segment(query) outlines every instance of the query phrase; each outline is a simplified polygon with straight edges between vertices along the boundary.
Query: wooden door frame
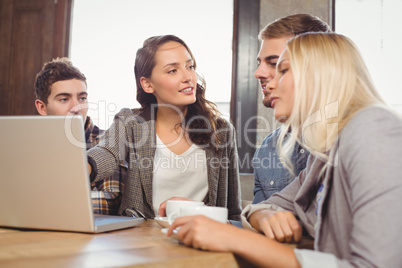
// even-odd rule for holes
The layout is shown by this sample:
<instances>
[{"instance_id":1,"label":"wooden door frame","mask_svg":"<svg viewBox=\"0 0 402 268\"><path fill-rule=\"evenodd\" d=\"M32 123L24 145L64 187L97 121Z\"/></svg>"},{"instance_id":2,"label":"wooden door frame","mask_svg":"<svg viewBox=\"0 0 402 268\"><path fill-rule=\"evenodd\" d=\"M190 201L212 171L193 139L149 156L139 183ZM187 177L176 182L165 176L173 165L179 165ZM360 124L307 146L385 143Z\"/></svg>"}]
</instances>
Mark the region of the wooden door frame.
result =
<instances>
[{"instance_id":1,"label":"wooden door frame","mask_svg":"<svg viewBox=\"0 0 402 268\"><path fill-rule=\"evenodd\" d=\"M0 34L2 37L0 41L0 115L32 115L37 114L36 109L34 105L35 97L33 84L35 80L36 75L41 69L44 63L58 57L69 56L71 17L73 0L0 0Z\"/></svg>"}]
</instances>

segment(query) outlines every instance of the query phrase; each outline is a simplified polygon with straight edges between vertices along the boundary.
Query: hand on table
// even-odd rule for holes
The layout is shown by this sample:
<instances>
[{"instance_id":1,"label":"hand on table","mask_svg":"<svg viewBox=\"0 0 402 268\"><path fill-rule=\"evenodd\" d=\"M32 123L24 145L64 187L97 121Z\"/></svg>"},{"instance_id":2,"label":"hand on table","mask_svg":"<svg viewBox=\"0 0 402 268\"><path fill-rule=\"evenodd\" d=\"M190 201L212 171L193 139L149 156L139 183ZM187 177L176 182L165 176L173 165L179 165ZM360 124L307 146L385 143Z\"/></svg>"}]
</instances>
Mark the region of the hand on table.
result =
<instances>
[{"instance_id":1,"label":"hand on table","mask_svg":"<svg viewBox=\"0 0 402 268\"><path fill-rule=\"evenodd\" d=\"M190 246L198 249L222 252L232 252L244 258L259 267L301 267L292 248L282 245L275 241L263 235L247 230L236 227L230 224L226 224L213 220L202 215L178 217L168 230L167 235L170 236L173 234L173 230L177 230L176 235L186 246Z\"/></svg>"},{"instance_id":2,"label":"hand on table","mask_svg":"<svg viewBox=\"0 0 402 268\"><path fill-rule=\"evenodd\" d=\"M168 237L172 235L174 229L178 228L176 235L185 245L200 249L224 252L231 251L231 247L230 239L237 236L231 234L239 229L239 228L213 220L203 215L198 215L194 216L178 217L170 227L167 233Z\"/></svg>"},{"instance_id":3,"label":"hand on table","mask_svg":"<svg viewBox=\"0 0 402 268\"><path fill-rule=\"evenodd\" d=\"M295 216L291 212L287 211L277 211L266 209L255 212L252 214L249 220L252 226L259 231L263 232L268 238L274 239L280 242L285 242L289 243L294 242L299 242L302 237L302 229Z\"/></svg>"}]
</instances>

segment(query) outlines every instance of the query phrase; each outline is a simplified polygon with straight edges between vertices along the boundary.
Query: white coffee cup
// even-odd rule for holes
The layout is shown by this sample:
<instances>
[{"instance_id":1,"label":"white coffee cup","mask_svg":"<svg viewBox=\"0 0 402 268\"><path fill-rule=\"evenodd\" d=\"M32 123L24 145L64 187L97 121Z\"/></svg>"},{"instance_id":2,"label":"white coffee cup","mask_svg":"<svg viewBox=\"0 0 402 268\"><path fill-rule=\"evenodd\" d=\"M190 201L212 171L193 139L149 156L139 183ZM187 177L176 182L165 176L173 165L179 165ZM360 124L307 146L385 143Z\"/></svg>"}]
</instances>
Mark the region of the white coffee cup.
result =
<instances>
[{"instance_id":1,"label":"white coffee cup","mask_svg":"<svg viewBox=\"0 0 402 268\"><path fill-rule=\"evenodd\" d=\"M197 207L204 206L204 203L200 201L182 200L168 200L166 203L166 214L170 225L173 223L176 218L180 216L180 209L183 208L193 208Z\"/></svg>"},{"instance_id":2,"label":"white coffee cup","mask_svg":"<svg viewBox=\"0 0 402 268\"><path fill-rule=\"evenodd\" d=\"M228 209L224 207L223 207L201 206L203 207L184 207L180 208L180 212L179 217L188 216L199 215L203 215L212 219L223 223L227 223L228 217Z\"/></svg>"}]
</instances>

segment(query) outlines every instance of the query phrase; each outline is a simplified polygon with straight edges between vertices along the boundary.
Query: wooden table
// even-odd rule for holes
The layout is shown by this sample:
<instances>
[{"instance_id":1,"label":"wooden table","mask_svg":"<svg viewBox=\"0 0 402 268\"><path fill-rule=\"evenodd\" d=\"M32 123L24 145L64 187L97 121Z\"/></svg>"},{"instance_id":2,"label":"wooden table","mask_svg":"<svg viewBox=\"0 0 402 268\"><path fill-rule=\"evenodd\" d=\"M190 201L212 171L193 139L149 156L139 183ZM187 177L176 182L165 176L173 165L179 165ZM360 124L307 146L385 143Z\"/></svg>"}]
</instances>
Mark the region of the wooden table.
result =
<instances>
[{"instance_id":1,"label":"wooden table","mask_svg":"<svg viewBox=\"0 0 402 268\"><path fill-rule=\"evenodd\" d=\"M88 267L194 267L253 267L250 263L231 253L221 253L198 250L184 246L176 240L167 237L161 232L161 228L154 220L149 220L137 227L100 234L90 234L48 231L20 231L12 229L0 229L0 267L4 268L9 267L15 268L24 267L39 267L43 268L52 267L62 268L67 267L83 268Z\"/></svg>"}]
</instances>

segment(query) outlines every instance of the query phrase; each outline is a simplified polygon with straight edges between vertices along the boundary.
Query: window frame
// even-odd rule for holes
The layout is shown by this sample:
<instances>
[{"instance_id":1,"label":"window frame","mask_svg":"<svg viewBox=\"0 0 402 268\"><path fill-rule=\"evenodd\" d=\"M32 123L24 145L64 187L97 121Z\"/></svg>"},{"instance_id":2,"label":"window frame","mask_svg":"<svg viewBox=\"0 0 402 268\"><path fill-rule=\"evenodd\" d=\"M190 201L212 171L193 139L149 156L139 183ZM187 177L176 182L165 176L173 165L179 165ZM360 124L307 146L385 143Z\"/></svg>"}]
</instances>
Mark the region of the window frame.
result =
<instances>
[{"instance_id":1,"label":"window frame","mask_svg":"<svg viewBox=\"0 0 402 268\"><path fill-rule=\"evenodd\" d=\"M234 0L233 44L232 89L230 107L230 116L233 124L236 130L239 159L239 169L240 173L253 173L253 168L250 163L255 152L257 121L252 119L257 116L258 80L254 79L254 75L256 63L256 56L259 50L258 34L259 32L260 0Z\"/></svg>"}]
</instances>

